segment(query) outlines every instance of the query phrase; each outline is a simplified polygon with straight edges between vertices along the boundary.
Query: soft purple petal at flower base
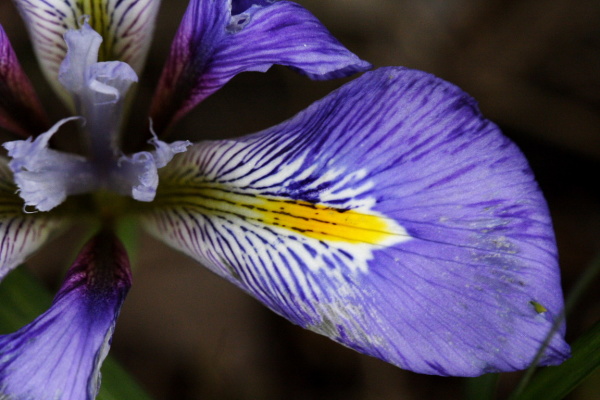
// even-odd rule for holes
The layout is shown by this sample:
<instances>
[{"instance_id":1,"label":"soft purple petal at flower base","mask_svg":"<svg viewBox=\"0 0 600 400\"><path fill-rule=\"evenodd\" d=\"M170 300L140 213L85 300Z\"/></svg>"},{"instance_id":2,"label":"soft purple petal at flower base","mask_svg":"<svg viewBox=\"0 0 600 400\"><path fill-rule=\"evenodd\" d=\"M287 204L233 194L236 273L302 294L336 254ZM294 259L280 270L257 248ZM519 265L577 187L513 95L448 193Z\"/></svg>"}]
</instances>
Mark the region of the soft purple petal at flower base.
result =
<instances>
[{"instance_id":1,"label":"soft purple petal at flower base","mask_svg":"<svg viewBox=\"0 0 600 400\"><path fill-rule=\"evenodd\" d=\"M249 3L238 4L235 11L245 10L242 14L232 15L231 0L217 0L213 1L191 0L172 45L171 50L151 107L151 115L156 131L160 134L173 122L184 115L200 102L223 86L237 74L246 71L266 71L275 64L288 66L312 79L328 79L346 76L369 69L370 64L360 59L343 47L310 12L295 3L287 1L272 2L268 1L257 1L255 5L246 9Z\"/></svg>"},{"instance_id":2,"label":"soft purple petal at flower base","mask_svg":"<svg viewBox=\"0 0 600 400\"><path fill-rule=\"evenodd\" d=\"M98 392L100 381L100 367L108 351L116 320L122 303L131 285L129 262L121 244L112 234L104 233L98 235L86 245L67 274L66 278L50 309L28 325L14 333L0 336L0 397L15 400L93 400Z\"/></svg>"},{"instance_id":3,"label":"soft purple petal at flower base","mask_svg":"<svg viewBox=\"0 0 600 400\"><path fill-rule=\"evenodd\" d=\"M564 307L554 237L546 203L522 154L491 122L482 117L473 99L456 87L429 74L400 68L382 68L352 81L283 124L240 139L200 143L177 157L161 173L155 207L146 217L147 225L159 238L181 250L256 297L278 313L301 326L327 336L347 346L416 372L441 375L474 376L489 372L512 371L528 367ZM563 325L554 334L542 358L541 365L556 365L569 356Z\"/></svg>"},{"instance_id":4,"label":"soft purple petal at flower base","mask_svg":"<svg viewBox=\"0 0 600 400\"><path fill-rule=\"evenodd\" d=\"M34 90L19 63L13 50L6 34L0 24L0 127L4 128L23 136L36 135L48 129L48 121Z\"/></svg>"}]
</instances>

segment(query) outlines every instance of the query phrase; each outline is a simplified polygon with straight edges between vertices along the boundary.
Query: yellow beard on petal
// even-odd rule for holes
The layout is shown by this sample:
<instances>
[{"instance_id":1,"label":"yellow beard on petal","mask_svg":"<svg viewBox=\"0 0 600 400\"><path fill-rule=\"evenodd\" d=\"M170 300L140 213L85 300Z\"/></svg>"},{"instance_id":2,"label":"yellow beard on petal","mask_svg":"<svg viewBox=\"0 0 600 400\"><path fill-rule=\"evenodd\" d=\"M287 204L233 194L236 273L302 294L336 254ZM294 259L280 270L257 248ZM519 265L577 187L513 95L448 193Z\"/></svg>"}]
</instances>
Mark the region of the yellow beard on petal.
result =
<instances>
[{"instance_id":1,"label":"yellow beard on petal","mask_svg":"<svg viewBox=\"0 0 600 400\"><path fill-rule=\"evenodd\" d=\"M350 210L323 204L316 204L304 201L266 195L233 191L224 185L214 184L206 184L193 188L160 186L157 201L162 202L167 201L183 205L202 208L205 214L230 214L243 219L257 222L269 226L286 229L310 238L332 242L345 242L351 244L388 245L409 239L406 230L393 220L371 210Z\"/></svg>"},{"instance_id":2,"label":"yellow beard on petal","mask_svg":"<svg viewBox=\"0 0 600 400\"><path fill-rule=\"evenodd\" d=\"M314 204L302 201L268 197L256 197L260 201L256 206L242 205L256 211L264 223L292 230L319 240L338 241L344 241L354 243L382 244L393 240L392 236L403 233L396 227L394 222L379 216L350 210L341 209L320 204Z\"/></svg>"}]
</instances>

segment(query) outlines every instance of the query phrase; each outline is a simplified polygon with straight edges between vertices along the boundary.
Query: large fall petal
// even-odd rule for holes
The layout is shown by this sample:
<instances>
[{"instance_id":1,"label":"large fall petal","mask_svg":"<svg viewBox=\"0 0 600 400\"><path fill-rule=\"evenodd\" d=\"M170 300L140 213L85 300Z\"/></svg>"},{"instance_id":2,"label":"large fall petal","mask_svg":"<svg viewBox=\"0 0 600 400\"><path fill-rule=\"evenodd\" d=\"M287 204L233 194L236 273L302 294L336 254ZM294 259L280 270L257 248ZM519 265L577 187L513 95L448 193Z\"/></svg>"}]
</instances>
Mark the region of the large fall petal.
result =
<instances>
[{"instance_id":1,"label":"large fall petal","mask_svg":"<svg viewBox=\"0 0 600 400\"><path fill-rule=\"evenodd\" d=\"M172 45L171 50L152 104L151 113L156 131L160 133L204 99L221 87L237 74L246 71L267 71L273 64L285 65L314 79L327 79L345 76L369 69L370 64L360 59L343 47L310 12L297 4L287 1L274 2L257 1L248 9L248 1L238 11L244 11L239 14L232 15L231 0L191 0Z\"/></svg>"},{"instance_id":2,"label":"large fall petal","mask_svg":"<svg viewBox=\"0 0 600 400\"><path fill-rule=\"evenodd\" d=\"M109 349L115 323L123 301L131 284L129 264L124 248L116 238L109 234L100 234L86 245L68 272L65 280L50 309L35 320L15 333L0 336L0 398L15 400L69 400L80 399L93 400L98 392L100 381L100 367Z\"/></svg>"},{"instance_id":3,"label":"large fall petal","mask_svg":"<svg viewBox=\"0 0 600 400\"><path fill-rule=\"evenodd\" d=\"M146 224L156 236L184 252L256 297L276 312L303 327L316 331L352 348L413 371L430 374L470 376L525 368L531 363L563 307L554 236L546 203L522 154L492 123L482 117L473 99L458 88L431 75L402 68L385 68L361 76L282 124L240 139L200 143L177 157L162 171L157 196L145 215ZM540 362L544 365L560 364L569 354L562 327L553 337Z\"/></svg>"}]
</instances>

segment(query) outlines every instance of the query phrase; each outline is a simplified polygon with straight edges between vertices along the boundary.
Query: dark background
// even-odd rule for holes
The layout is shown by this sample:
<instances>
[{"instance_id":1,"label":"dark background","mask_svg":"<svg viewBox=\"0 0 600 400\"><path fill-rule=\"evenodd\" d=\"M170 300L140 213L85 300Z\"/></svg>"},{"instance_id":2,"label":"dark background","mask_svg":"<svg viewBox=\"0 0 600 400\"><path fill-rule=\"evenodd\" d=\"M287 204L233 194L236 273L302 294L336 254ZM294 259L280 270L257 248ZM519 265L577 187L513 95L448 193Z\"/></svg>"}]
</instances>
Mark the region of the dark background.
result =
<instances>
[{"instance_id":1,"label":"dark background","mask_svg":"<svg viewBox=\"0 0 600 400\"><path fill-rule=\"evenodd\" d=\"M308 0L299 2L314 13L347 47L376 66L401 65L429 71L461 86L478 100L483 113L498 124L525 152L547 198L553 216L560 253L564 287L567 293L600 248L600 1L535 0ZM134 276L134 286L122 310L111 351L156 399L337 399L354 400L387 399L448 399L462 396L465 380L417 375L354 352L287 322L192 261L149 237L144 237ZM267 74L251 73L241 74L178 124L172 136L196 140L243 135L281 122L350 79L325 82L311 82L281 67L273 67ZM132 110L130 132L145 122L147 105L187 1L163 0L148 64L138 89L139 103ZM9 0L0 0L0 20L54 121L66 114L40 75L22 24ZM597 280L572 315L568 316L568 338L569 343L600 318L599 285ZM35 272L55 288L73 255L54 252L55 245L34 257ZM600 377L598 373L570 398L583 400L600 398ZM498 390L500 398L512 388L520 374L504 374ZM62 239L67 243L77 238L74 232Z\"/></svg>"}]
</instances>

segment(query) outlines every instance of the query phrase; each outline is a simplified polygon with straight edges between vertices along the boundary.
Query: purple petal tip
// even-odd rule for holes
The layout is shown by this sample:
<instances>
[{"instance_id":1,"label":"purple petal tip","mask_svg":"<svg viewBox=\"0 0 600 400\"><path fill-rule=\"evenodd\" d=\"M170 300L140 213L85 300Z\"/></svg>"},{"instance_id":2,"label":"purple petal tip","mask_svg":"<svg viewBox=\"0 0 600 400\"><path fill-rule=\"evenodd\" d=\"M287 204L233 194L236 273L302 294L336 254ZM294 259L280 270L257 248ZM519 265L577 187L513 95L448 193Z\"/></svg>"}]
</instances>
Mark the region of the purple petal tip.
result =
<instances>
[{"instance_id":1,"label":"purple petal tip","mask_svg":"<svg viewBox=\"0 0 600 400\"><path fill-rule=\"evenodd\" d=\"M125 250L116 237L108 233L101 233L86 245L69 271L62 286L49 310L15 333L0 336L0 397L18 400L63 400L78 399L93 400L98 393L100 378L100 366L107 354L115 324L122 303L131 285L131 275Z\"/></svg>"}]
</instances>

